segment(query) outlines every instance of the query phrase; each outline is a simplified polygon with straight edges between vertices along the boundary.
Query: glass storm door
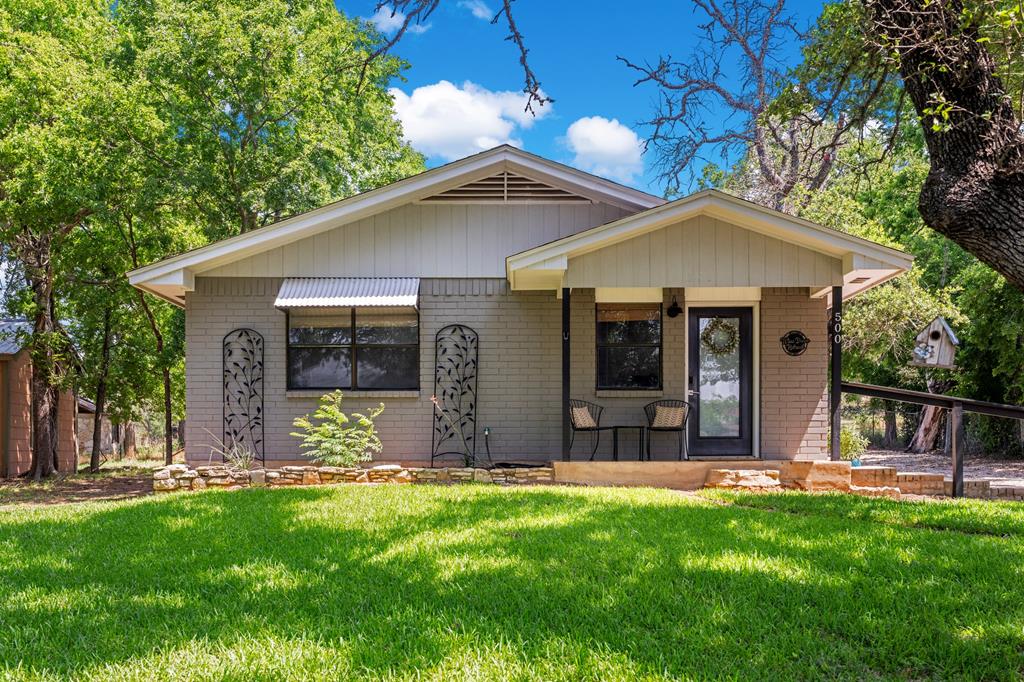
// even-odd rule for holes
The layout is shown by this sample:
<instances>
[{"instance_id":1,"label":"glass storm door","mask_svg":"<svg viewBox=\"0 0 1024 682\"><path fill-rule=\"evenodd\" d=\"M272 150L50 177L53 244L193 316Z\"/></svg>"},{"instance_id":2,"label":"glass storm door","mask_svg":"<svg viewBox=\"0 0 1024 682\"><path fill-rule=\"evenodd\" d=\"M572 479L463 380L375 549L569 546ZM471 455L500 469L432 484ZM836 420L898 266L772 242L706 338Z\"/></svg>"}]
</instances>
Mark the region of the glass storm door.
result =
<instances>
[{"instance_id":1,"label":"glass storm door","mask_svg":"<svg viewBox=\"0 0 1024 682\"><path fill-rule=\"evenodd\" d=\"M752 348L752 309L748 307L689 308L688 331L688 399L693 408L687 424L689 454L695 456L752 456Z\"/></svg>"}]
</instances>

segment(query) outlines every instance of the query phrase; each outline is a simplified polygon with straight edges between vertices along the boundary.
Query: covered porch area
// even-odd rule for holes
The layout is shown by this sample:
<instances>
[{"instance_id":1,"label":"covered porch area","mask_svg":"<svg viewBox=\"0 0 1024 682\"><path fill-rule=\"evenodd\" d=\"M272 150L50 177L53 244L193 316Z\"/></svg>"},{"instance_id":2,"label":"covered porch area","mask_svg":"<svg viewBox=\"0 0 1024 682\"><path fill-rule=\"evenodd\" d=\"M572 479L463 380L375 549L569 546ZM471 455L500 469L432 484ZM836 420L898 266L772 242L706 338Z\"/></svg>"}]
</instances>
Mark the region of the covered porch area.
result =
<instances>
[{"instance_id":1,"label":"covered porch area","mask_svg":"<svg viewBox=\"0 0 1024 682\"><path fill-rule=\"evenodd\" d=\"M721 467L766 468L780 461L838 459L838 410L841 379L842 301L909 269L912 258L902 252L746 202L716 191L706 191L509 257L505 265L512 290L549 290L561 300L561 380L562 444L560 457L565 475L600 478L675 480L679 485L705 477L708 469Z\"/></svg>"}]
</instances>

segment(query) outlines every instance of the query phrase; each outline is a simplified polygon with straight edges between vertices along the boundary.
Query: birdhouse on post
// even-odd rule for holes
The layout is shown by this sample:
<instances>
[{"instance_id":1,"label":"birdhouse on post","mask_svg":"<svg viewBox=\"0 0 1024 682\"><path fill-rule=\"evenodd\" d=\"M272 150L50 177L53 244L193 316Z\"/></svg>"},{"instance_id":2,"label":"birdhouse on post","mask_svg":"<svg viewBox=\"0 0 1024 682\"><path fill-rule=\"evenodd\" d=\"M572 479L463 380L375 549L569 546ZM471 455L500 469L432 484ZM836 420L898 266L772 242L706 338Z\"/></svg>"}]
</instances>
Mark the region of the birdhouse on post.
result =
<instances>
[{"instance_id":1,"label":"birdhouse on post","mask_svg":"<svg viewBox=\"0 0 1024 682\"><path fill-rule=\"evenodd\" d=\"M954 358L959 342L955 334L943 317L939 316L934 319L916 336L910 366L943 369L955 369Z\"/></svg>"}]
</instances>

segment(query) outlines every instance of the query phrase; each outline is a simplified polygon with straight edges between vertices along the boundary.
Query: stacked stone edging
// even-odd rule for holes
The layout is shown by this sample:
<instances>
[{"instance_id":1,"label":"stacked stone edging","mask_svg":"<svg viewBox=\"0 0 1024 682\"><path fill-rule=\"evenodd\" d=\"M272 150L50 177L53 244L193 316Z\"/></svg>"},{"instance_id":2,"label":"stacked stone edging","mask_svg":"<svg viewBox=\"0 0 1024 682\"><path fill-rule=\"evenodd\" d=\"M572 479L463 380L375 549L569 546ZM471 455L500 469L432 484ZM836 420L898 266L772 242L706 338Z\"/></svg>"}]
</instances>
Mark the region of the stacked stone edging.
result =
<instances>
[{"instance_id":1,"label":"stacked stone edging","mask_svg":"<svg viewBox=\"0 0 1024 682\"><path fill-rule=\"evenodd\" d=\"M301 486L343 483L380 484L385 483L443 483L476 482L512 485L554 483L554 473L551 467L527 467L492 469L465 467L430 468L422 467L405 467L395 464L383 464L368 468L317 466L285 466L278 469L260 469L244 470L231 468L222 464L199 466L192 468L185 464L173 464L157 470L153 476L153 489L157 492L170 492L184 490L198 490L214 487L225 488Z\"/></svg>"}]
</instances>

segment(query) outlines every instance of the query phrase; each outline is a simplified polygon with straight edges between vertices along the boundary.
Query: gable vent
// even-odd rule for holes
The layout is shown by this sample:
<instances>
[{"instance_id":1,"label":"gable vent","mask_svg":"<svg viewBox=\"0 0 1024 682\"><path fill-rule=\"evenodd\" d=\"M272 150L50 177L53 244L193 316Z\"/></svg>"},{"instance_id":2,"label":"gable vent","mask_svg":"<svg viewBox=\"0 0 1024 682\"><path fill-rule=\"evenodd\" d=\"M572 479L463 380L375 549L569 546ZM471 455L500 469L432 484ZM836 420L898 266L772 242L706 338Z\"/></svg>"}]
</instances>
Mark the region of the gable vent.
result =
<instances>
[{"instance_id":1,"label":"gable vent","mask_svg":"<svg viewBox=\"0 0 1024 682\"><path fill-rule=\"evenodd\" d=\"M426 198L421 201L429 203L593 203L590 199L572 193L563 189L510 172L504 172L460 186Z\"/></svg>"}]
</instances>

